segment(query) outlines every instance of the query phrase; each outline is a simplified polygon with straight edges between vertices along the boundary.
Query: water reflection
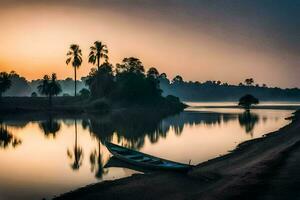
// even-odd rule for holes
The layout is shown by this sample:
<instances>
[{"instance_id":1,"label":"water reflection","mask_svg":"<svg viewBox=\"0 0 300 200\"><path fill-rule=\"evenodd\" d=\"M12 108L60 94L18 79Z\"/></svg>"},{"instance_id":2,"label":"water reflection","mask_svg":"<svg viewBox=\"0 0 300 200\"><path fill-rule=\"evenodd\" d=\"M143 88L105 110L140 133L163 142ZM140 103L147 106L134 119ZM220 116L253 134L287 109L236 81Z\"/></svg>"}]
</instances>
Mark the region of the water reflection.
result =
<instances>
[{"instance_id":1,"label":"water reflection","mask_svg":"<svg viewBox=\"0 0 300 200\"><path fill-rule=\"evenodd\" d=\"M83 159L83 148L79 145L78 144L77 124L77 120L75 118L74 122L75 134L75 144L73 148L69 149L67 149L67 155L70 160L71 160L71 165L70 163L71 168L75 171L75 170L79 170L80 166L81 167Z\"/></svg>"},{"instance_id":2,"label":"water reflection","mask_svg":"<svg viewBox=\"0 0 300 200\"><path fill-rule=\"evenodd\" d=\"M47 198L97 181L114 179L129 176L140 169L134 168L129 169L119 168L125 165L114 161L104 145L105 141L110 141L131 148L137 149L145 153L179 162L188 163L191 158L193 165L226 153L234 148L240 142L253 138L261 137L265 133L273 131L288 123L283 118L290 116L291 111L258 110L248 113L228 109L223 112L211 109L210 111L186 111L174 116L163 118L157 117L154 112L150 113L143 113L131 112L106 115L60 117L55 115L31 118L27 116L23 117L3 118L0 124L0 155L1 159L0 172L0 189L0 199L38 199ZM12 171L18 172L18 176L12 177L8 174ZM23 188L27 188L26 194L20 192ZM39 194L34 192L39 190ZM25 158L24 155L30 155Z\"/></svg>"},{"instance_id":3,"label":"water reflection","mask_svg":"<svg viewBox=\"0 0 300 200\"><path fill-rule=\"evenodd\" d=\"M7 125L0 122L0 148L6 149L7 148L11 146L14 148L22 143L22 141L15 136L10 132L8 131L7 126Z\"/></svg>"},{"instance_id":4,"label":"water reflection","mask_svg":"<svg viewBox=\"0 0 300 200\"><path fill-rule=\"evenodd\" d=\"M245 128L245 132L250 134L253 138L253 131L254 127L259 121L259 116L256 114L254 114L249 111L245 111L244 113L240 114L239 114L238 118L240 126ZM262 121L265 123L265 120Z\"/></svg>"},{"instance_id":5,"label":"water reflection","mask_svg":"<svg viewBox=\"0 0 300 200\"><path fill-rule=\"evenodd\" d=\"M47 138L51 137L55 138L57 133L60 129L61 127L61 123L56 120L50 115L46 121L43 121L39 123L39 126L40 128L44 133Z\"/></svg>"},{"instance_id":6,"label":"water reflection","mask_svg":"<svg viewBox=\"0 0 300 200\"><path fill-rule=\"evenodd\" d=\"M102 176L108 173L108 169L106 168L104 168L104 164L103 155L101 154L100 147L100 142L98 139L98 149L99 150L95 149L91 152L90 156L91 172L95 173L95 177L100 180L104 177Z\"/></svg>"}]
</instances>

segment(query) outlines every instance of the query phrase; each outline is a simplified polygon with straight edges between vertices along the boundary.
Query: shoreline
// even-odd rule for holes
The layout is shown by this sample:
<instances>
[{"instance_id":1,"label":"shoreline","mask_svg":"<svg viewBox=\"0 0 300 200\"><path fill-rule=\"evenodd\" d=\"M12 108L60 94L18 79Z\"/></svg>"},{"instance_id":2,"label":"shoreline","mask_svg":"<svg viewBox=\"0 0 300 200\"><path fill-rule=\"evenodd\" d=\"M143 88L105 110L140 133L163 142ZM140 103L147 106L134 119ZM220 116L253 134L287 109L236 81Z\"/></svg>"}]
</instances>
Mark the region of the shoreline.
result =
<instances>
[{"instance_id":1,"label":"shoreline","mask_svg":"<svg viewBox=\"0 0 300 200\"><path fill-rule=\"evenodd\" d=\"M251 107L251 111L253 109L265 109L282 110L296 110L300 109L300 105L255 105ZM233 109L243 109L240 106L236 105L229 105L227 106L191 106L188 108L198 108L202 109L209 108L216 108Z\"/></svg>"},{"instance_id":2,"label":"shoreline","mask_svg":"<svg viewBox=\"0 0 300 200\"><path fill-rule=\"evenodd\" d=\"M298 111L293 118L292 122L276 131L266 134L265 137L247 141L239 144L235 150L223 156L212 159L197 165L187 174L169 173L156 172L151 174L141 174L110 181L105 181L91 185L86 186L64 194L53 199L151 199L232 199L254 199L264 194L266 189L271 181L269 177L279 177L281 167L285 166L286 159L296 150L300 152L300 135L298 134L300 130L300 112ZM294 191L289 191L289 195L293 195L293 192L299 194L298 190ZM291 174L291 180L296 174ZM272 191L269 191L270 195L272 195ZM150 194L145 196L145 193Z\"/></svg>"}]
</instances>

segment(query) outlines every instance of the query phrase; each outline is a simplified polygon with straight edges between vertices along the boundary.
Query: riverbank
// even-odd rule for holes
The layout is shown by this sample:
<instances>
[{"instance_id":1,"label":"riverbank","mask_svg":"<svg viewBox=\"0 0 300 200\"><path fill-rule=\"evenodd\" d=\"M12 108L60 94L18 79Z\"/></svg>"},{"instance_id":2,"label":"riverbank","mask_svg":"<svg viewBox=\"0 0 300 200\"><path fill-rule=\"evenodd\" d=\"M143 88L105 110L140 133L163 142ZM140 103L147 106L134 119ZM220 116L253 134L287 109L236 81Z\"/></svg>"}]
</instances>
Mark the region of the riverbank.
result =
<instances>
[{"instance_id":1,"label":"riverbank","mask_svg":"<svg viewBox=\"0 0 300 200\"><path fill-rule=\"evenodd\" d=\"M300 109L300 105L254 105L250 108L253 109L265 109L282 110L296 110ZM215 105L212 105L208 106L191 106L192 109L197 108L201 109L210 108L216 108L233 109L241 109L241 107L237 105L225 105L219 106Z\"/></svg>"},{"instance_id":2,"label":"riverbank","mask_svg":"<svg viewBox=\"0 0 300 200\"><path fill-rule=\"evenodd\" d=\"M0 113L4 115L11 114L24 114L43 115L47 114L60 115L73 115L96 114L103 114L119 112L143 112L148 110L151 111L156 110L158 114L165 116L175 114L184 110L187 106L179 101L179 99L175 97L173 98L162 98L157 102L152 102L152 104L142 104L138 105L132 104L128 104L117 102L111 102L105 99L93 100L83 98L79 96L75 97L53 97L52 102L52 106L49 106L48 98L44 97L2 97L0 104Z\"/></svg>"},{"instance_id":3,"label":"riverbank","mask_svg":"<svg viewBox=\"0 0 300 200\"><path fill-rule=\"evenodd\" d=\"M299 176L296 169L299 164L297 155L299 155L300 149L300 137L299 133L300 129L300 113L298 112L290 124L272 133L266 135L265 137L245 142L239 145L236 150L229 154L200 164L187 174L165 173L158 173L141 175L137 175L113 181L108 181L84 187L74 191L62 195L55 199L259 199L257 198L266 199L276 196L274 192L278 192L282 189L287 196L280 199L294 199L300 192L294 187L287 187L284 180L289 180L290 186L299 181ZM270 187L278 187L277 191L270 190ZM289 171L292 173L284 174L284 171Z\"/></svg>"}]
</instances>

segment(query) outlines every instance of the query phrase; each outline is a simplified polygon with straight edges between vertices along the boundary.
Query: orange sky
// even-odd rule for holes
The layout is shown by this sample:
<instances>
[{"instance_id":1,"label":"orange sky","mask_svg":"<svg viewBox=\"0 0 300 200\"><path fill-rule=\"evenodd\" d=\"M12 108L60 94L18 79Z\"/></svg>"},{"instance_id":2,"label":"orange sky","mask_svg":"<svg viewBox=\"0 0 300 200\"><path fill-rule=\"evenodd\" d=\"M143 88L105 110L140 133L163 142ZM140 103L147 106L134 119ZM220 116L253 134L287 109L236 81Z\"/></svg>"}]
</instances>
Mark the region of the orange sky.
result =
<instances>
[{"instance_id":1,"label":"orange sky","mask_svg":"<svg viewBox=\"0 0 300 200\"><path fill-rule=\"evenodd\" d=\"M259 83L265 83L273 86L292 87L300 87L300 83L294 69L299 70L299 57L289 53L283 49L274 49L267 39L257 34L252 37L238 32L234 36L216 25L202 20L195 26L185 23L180 19L160 19L161 15L146 11L142 14L129 14L117 8L109 9L100 7L94 8L59 5L31 5L0 7L0 23L1 27L0 48L0 71L9 71L14 70L29 79L39 78L48 73L57 72L58 78L73 77L73 69L65 64L66 53L70 44L75 43L79 44L83 51L84 62L79 71L80 76L86 76L92 66L87 61L87 56L89 52L89 46L96 40L100 40L108 45L110 61L114 64L120 62L124 57L133 56L140 58L147 68L154 66L158 68L160 72L166 72L170 78L179 73L187 80L197 80L201 82L210 79L233 83L238 83L251 76Z\"/></svg>"}]
</instances>

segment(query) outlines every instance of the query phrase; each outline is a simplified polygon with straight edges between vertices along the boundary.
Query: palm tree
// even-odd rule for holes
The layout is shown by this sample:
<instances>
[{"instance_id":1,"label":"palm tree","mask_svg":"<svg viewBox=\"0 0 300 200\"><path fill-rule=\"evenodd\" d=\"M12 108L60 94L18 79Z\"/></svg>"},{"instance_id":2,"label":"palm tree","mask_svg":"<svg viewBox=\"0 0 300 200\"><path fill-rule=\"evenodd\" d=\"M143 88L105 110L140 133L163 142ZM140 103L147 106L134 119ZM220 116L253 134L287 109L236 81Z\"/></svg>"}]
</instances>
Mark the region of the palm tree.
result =
<instances>
[{"instance_id":1,"label":"palm tree","mask_svg":"<svg viewBox=\"0 0 300 200\"><path fill-rule=\"evenodd\" d=\"M0 123L0 148L5 148L3 149L10 147L8 146L12 146L14 148L22 143L22 141L14 136L11 132L8 131L6 123L5 126L1 121Z\"/></svg>"},{"instance_id":2,"label":"palm tree","mask_svg":"<svg viewBox=\"0 0 300 200\"><path fill-rule=\"evenodd\" d=\"M108 59L107 52L108 54L107 46L100 41L95 41L93 46L90 47L89 61L87 62L94 64L97 62L97 65L99 71L100 65L100 58L104 58L106 62Z\"/></svg>"},{"instance_id":3,"label":"palm tree","mask_svg":"<svg viewBox=\"0 0 300 200\"><path fill-rule=\"evenodd\" d=\"M66 62L67 66L71 61L74 69L75 89L75 97L76 95L76 91L77 85L76 80L77 82L77 77L76 70L81 66L82 62L82 53L80 48L79 45L75 44L71 44L70 47L69 51L67 53L67 58Z\"/></svg>"},{"instance_id":4,"label":"palm tree","mask_svg":"<svg viewBox=\"0 0 300 200\"><path fill-rule=\"evenodd\" d=\"M38 85L38 90L40 94L48 96L49 100L49 105L51 108L52 104L52 97L53 95L57 95L62 91L61 88L60 84L57 82L57 78L55 73L54 72L51 76L51 81L48 75L45 75L40 85Z\"/></svg>"},{"instance_id":5,"label":"palm tree","mask_svg":"<svg viewBox=\"0 0 300 200\"><path fill-rule=\"evenodd\" d=\"M49 94L49 83L50 79L48 75L44 75L43 79L42 79L40 84L37 86L38 92L42 95L48 96ZM50 105L50 102L49 103Z\"/></svg>"},{"instance_id":6,"label":"palm tree","mask_svg":"<svg viewBox=\"0 0 300 200\"><path fill-rule=\"evenodd\" d=\"M0 102L2 98L2 95L5 91L9 89L12 83L11 78L10 80L10 76L9 74L5 72L1 72L0 75Z\"/></svg>"}]
</instances>

